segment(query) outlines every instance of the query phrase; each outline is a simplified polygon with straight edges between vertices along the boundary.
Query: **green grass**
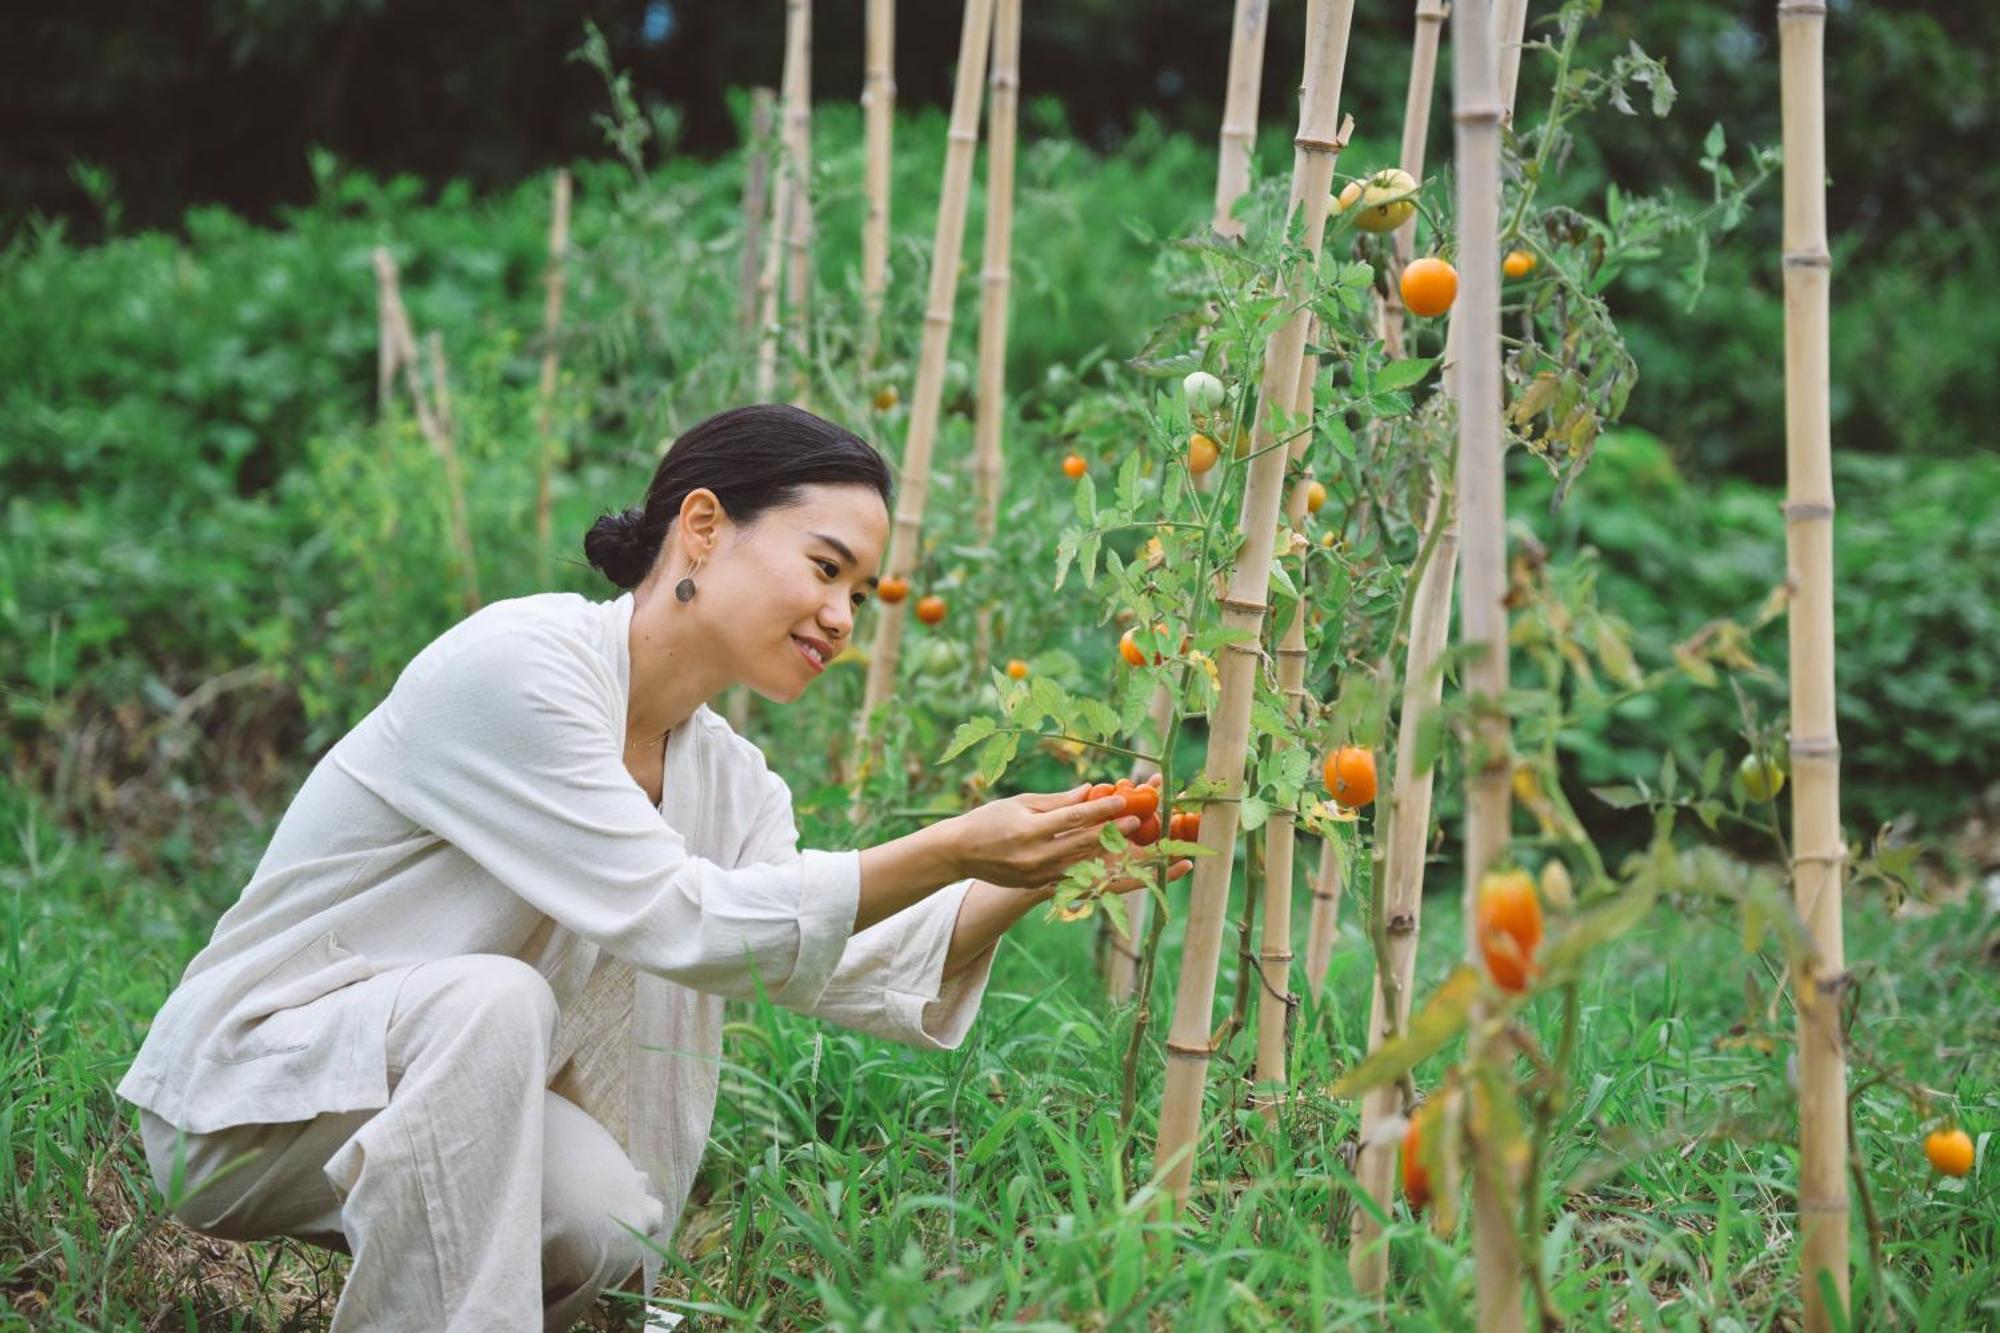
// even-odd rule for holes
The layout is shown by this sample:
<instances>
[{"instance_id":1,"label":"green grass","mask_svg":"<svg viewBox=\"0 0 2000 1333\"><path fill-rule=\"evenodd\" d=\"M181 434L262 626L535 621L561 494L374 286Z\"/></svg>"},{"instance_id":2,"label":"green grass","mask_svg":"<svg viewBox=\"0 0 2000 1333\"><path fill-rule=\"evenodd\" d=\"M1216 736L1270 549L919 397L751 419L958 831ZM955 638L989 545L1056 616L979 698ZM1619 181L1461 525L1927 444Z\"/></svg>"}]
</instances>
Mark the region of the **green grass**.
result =
<instances>
[{"instance_id":1,"label":"green grass","mask_svg":"<svg viewBox=\"0 0 2000 1333\"><path fill-rule=\"evenodd\" d=\"M715 1138L668 1268L669 1285L702 1328L1147 1328L1476 1327L1468 1236L1440 1239L1396 1209L1390 1299L1380 1309L1354 1295L1345 1268L1354 1108L1320 1092L1358 1054L1370 962L1351 907L1321 1003L1302 1006L1293 1044L1298 1097L1274 1141L1244 1104L1245 1038L1212 1070L1206 1140L1191 1210L1180 1224L1153 1221L1141 1190L1159 1085L1158 1024L1142 1068L1137 1152L1119 1131L1116 1094L1131 1010L1106 1011L1093 980L1090 927L1026 922L1007 940L979 1021L961 1051L927 1056L770 1009L731 1029ZM347 1260L287 1243L240 1246L208 1241L162 1219L129 1111L110 1092L154 1011L254 862L268 831L247 820L222 834L227 853L213 865L135 864L58 834L17 789L6 789L0 835L6 965L0 984L0 1118L15 1160L0 1218L0 1322L52 1328L323 1328ZM1799 1308L1784 1051L1726 1042L1745 1005L1747 959L1734 924L1663 906L1583 983L1575 1095L1554 1136L1545 1274L1565 1321L1576 1328L1745 1329L1790 1328ZM1981 1167L1964 1182L1937 1182L1922 1159L1916 1113L1880 1084L1857 1097L1853 1116L1879 1222L1879 1269L1857 1205L1852 1256L1863 1327L1962 1329L2000 1322L1989 1276L2000 1263L2000 1216L1987 1138L2000 1113L2000 987L1981 935L1991 924L1976 898L1928 916L1890 920L1874 901L1850 901L1848 954L1862 985L1856 1040L1874 1058L1952 1099L1981 1147ZM1442 976L1461 933L1452 894L1428 899L1418 992ZM1552 1045L1556 1001L1547 998L1529 1016ZM1268 1144L1273 1169L1253 1171L1245 1154Z\"/></svg>"}]
</instances>

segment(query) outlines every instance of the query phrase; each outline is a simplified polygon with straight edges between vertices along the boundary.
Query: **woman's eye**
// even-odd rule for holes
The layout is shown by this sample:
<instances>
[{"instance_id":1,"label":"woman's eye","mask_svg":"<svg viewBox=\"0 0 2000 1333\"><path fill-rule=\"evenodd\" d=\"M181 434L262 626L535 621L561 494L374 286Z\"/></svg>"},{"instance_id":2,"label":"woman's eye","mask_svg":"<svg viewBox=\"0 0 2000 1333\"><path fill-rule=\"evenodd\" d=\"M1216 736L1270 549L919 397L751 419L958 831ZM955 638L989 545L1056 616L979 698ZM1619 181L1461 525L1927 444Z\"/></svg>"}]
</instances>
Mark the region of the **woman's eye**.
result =
<instances>
[{"instance_id":1,"label":"woman's eye","mask_svg":"<svg viewBox=\"0 0 2000 1333\"><path fill-rule=\"evenodd\" d=\"M825 573L828 578L836 578L839 574L839 567L830 561L820 560L816 562Z\"/></svg>"}]
</instances>

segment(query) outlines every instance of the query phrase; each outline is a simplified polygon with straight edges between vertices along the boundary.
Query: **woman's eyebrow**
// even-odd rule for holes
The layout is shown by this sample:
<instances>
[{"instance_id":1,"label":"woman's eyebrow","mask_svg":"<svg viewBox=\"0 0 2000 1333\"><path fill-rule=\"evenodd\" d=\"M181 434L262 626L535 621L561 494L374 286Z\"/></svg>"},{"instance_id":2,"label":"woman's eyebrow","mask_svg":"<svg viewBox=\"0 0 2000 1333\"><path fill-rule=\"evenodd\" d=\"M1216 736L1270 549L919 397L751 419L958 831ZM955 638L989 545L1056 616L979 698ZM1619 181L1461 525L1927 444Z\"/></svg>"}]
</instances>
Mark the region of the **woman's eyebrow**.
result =
<instances>
[{"instance_id":1,"label":"woman's eyebrow","mask_svg":"<svg viewBox=\"0 0 2000 1333\"><path fill-rule=\"evenodd\" d=\"M822 542L835 551L847 565L859 564L857 558L849 547L837 538L820 532L810 532L810 536ZM872 586L876 585L880 580L872 577L866 581Z\"/></svg>"}]
</instances>

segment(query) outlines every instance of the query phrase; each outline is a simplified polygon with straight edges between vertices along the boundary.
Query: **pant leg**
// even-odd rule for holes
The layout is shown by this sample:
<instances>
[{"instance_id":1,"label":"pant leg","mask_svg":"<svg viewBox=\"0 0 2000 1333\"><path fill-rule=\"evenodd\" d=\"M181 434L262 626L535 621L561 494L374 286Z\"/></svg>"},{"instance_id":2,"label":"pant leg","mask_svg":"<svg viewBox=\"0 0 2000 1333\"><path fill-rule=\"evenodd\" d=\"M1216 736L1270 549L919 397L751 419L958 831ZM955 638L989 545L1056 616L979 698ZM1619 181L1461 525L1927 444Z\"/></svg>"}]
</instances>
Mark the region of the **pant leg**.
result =
<instances>
[{"instance_id":1,"label":"pant leg","mask_svg":"<svg viewBox=\"0 0 2000 1333\"><path fill-rule=\"evenodd\" d=\"M156 1183L167 1194L177 1137L185 1138L186 1180L196 1187L174 1210L176 1218L206 1233L244 1241L283 1234L353 1254L356 1260L335 1312L334 1329L568 1329L601 1291L617 1286L638 1267L644 1251L622 1222L651 1235L665 1211L609 1132L580 1108L544 1087L556 1005L546 983L532 967L511 958L477 955L417 965L361 983L397 986L388 1035L390 1106L289 1124L236 1126L208 1135L188 1135L142 1111L142 1130ZM251 1160L215 1179L240 1155Z\"/></svg>"},{"instance_id":2,"label":"pant leg","mask_svg":"<svg viewBox=\"0 0 2000 1333\"><path fill-rule=\"evenodd\" d=\"M646 1253L644 1237L654 1235L664 1223L665 1206L648 1192L648 1182L604 1125L557 1093L547 1092L544 1117L543 1196L543 1269L545 1328L549 1333L566 1333L602 1292L619 1287L637 1274Z\"/></svg>"}]
</instances>

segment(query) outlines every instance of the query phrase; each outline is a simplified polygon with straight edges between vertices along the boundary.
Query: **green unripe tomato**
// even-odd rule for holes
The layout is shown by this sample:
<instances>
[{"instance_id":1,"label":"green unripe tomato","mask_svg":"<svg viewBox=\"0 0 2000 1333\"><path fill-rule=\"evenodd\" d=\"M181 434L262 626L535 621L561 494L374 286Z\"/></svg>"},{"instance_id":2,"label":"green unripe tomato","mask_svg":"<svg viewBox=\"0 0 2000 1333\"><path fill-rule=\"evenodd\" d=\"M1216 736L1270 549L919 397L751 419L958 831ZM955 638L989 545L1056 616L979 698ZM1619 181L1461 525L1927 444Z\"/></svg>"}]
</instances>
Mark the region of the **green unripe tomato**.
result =
<instances>
[{"instance_id":1,"label":"green unripe tomato","mask_svg":"<svg viewBox=\"0 0 2000 1333\"><path fill-rule=\"evenodd\" d=\"M1783 788L1785 781L1785 771L1775 758L1761 758L1755 754L1746 754L1740 763L1737 772L1737 781L1740 789L1748 801L1761 803L1772 800Z\"/></svg>"},{"instance_id":2,"label":"green unripe tomato","mask_svg":"<svg viewBox=\"0 0 2000 1333\"><path fill-rule=\"evenodd\" d=\"M1204 413L1212 411L1221 405L1226 395L1225 387L1217 377L1205 371L1196 370L1187 375L1182 382L1184 398L1192 413Z\"/></svg>"}]
</instances>

